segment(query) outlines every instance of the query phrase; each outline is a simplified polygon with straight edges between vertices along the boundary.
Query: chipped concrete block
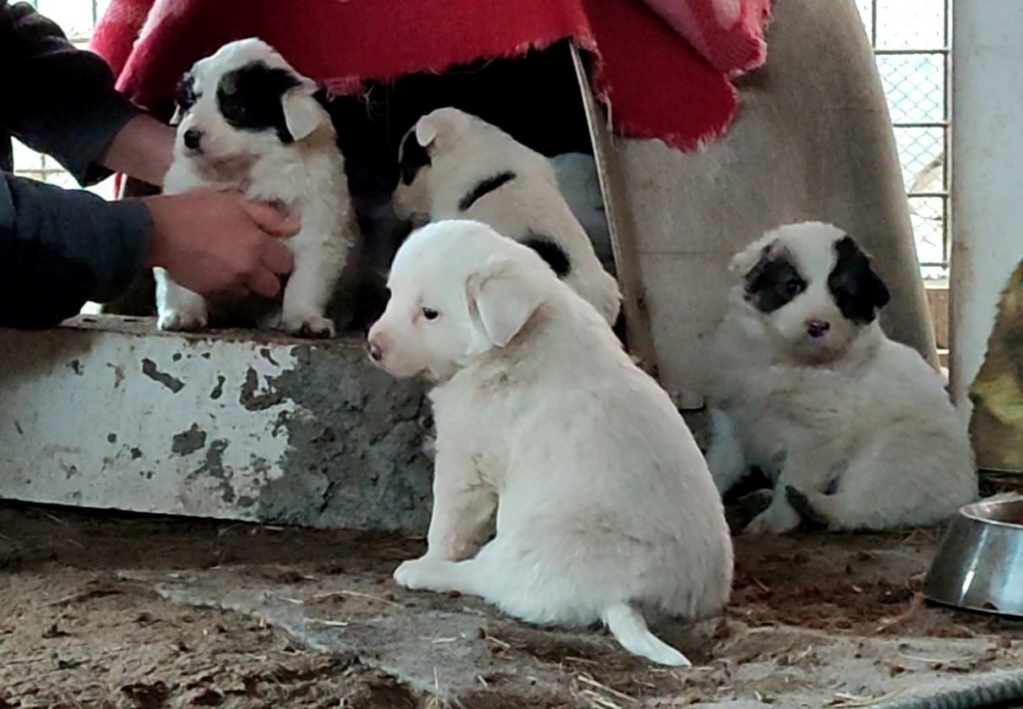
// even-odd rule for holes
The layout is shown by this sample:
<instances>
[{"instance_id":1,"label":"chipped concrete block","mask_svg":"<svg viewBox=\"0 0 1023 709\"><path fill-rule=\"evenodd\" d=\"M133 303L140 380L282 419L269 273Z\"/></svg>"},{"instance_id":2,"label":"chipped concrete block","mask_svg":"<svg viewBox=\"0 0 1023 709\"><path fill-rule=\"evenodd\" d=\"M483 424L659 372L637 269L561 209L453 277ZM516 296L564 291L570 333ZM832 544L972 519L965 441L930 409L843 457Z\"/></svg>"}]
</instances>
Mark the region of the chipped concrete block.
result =
<instances>
[{"instance_id":1,"label":"chipped concrete block","mask_svg":"<svg viewBox=\"0 0 1023 709\"><path fill-rule=\"evenodd\" d=\"M49 332L4 332L0 338L0 497L36 502L325 527L424 530L428 522L431 465L423 449L428 408L421 383L395 380L368 364L362 340L309 341L247 331L187 335L156 332L150 321L106 316L100 319L84 317Z\"/></svg>"}]
</instances>

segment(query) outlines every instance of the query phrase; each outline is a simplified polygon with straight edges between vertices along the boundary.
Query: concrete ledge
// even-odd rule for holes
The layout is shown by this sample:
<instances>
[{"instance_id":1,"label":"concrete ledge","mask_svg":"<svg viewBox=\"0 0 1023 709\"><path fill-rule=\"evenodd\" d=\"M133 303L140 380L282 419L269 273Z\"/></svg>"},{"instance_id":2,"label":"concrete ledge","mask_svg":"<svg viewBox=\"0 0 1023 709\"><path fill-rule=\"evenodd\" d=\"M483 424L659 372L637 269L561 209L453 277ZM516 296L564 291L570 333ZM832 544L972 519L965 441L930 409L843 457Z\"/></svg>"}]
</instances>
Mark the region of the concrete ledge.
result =
<instances>
[{"instance_id":1,"label":"concrete ledge","mask_svg":"<svg viewBox=\"0 0 1023 709\"><path fill-rule=\"evenodd\" d=\"M361 338L315 342L250 331L227 331L189 335L159 333L147 319L83 316L58 329L34 333L4 331L0 336L0 497L34 502L326 527L423 530L428 524L431 463L422 451L428 410L420 383L395 381L367 363Z\"/></svg>"}]
</instances>

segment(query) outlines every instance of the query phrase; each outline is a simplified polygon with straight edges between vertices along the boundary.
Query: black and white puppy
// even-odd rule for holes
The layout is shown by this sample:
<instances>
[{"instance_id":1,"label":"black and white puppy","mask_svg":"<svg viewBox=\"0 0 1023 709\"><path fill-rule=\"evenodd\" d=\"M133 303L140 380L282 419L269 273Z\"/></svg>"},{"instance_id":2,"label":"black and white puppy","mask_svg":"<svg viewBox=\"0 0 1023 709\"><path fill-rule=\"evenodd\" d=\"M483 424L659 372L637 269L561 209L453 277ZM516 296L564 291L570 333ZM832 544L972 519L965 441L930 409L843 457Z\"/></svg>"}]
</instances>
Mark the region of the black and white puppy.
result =
<instances>
[{"instance_id":1,"label":"black and white puppy","mask_svg":"<svg viewBox=\"0 0 1023 709\"><path fill-rule=\"evenodd\" d=\"M501 234L533 248L565 283L590 303L613 325L620 311L621 295L616 280L603 268L586 233L560 192L556 175L549 159L521 144L499 128L456 108L440 108L420 118L404 137L399 150L400 182L393 196L396 215L403 218L471 219L483 222Z\"/></svg>"},{"instance_id":2,"label":"black and white puppy","mask_svg":"<svg viewBox=\"0 0 1023 709\"><path fill-rule=\"evenodd\" d=\"M197 62L183 80L179 100L174 160L165 178L165 193L174 194L198 188L243 191L249 198L277 204L301 218L301 230L287 241L294 258L294 269L283 292L283 302L261 318L261 325L304 336L327 337L334 335L334 324L326 312L356 238L357 227L351 207L343 159L329 114L316 97L318 85L297 73L276 51L260 39L250 38L228 43L212 55ZM173 282L164 270L156 267L158 326L166 330L196 330L208 325L208 307L203 297Z\"/></svg>"},{"instance_id":3,"label":"black and white puppy","mask_svg":"<svg viewBox=\"0 0 1023 709\"><path fill-rule=\"evenodd\" d=\"M855 240L831 224L808 222L787 225L767 234L734 257L730 266L742 278L730 294L727 314L712 339L710 356L715 368L706 391L712 410L713 438L706 458L719 489L723 494L754 465L774 481L772 504L745 529L751 533L783 533L797 527L804 516L836 530L879 529L937 524L977 497L977 480L968 435L945 390L943 378L916 351L886 338L876 318L887 302L890 293Z\"/></svg>"}]
</instances>

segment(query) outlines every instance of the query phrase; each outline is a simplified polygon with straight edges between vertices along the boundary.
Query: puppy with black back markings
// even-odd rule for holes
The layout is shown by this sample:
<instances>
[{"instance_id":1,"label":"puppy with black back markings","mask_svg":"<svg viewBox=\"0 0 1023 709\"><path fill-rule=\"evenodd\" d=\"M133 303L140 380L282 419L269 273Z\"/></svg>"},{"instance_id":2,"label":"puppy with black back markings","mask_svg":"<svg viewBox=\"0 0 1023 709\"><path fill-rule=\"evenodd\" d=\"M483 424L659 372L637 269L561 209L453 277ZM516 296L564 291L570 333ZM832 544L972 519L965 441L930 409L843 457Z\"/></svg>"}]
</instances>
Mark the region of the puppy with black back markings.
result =
<instances>
[{"instance_id":1,"label":"puppy with black back markings","mask_svg":"<svg viewBox=\"0 0 1023 709\"><path fill-rule=\"evenodd\" d=\"M331 118L317 97L318 85L297 73L274 49L259 39L250 38L229 43L212 55L197 62L183 80L178 101L177 134L173 163L166 176L164 191L171 194L198 188L241 191L251 199L273 203L301 218L300 232L286 240L294 256L294 267L279 303L248 303L236 306L239 312L254 313L261 326L309 337L331 337L336 328L326 312L356 240L357 227L349 196L343 160ZM163 269L155 268L158 326L165 330L197 330L206 327L210 316L205 298L173 282Z\"/></svg>"},{"instance_id":2,"label":"puppy with black back markings","mask_svg":"<svg viewBox=\"0 0 1023 709\"><path fill-rule=\"evenodd\" d=\"M455 108L440 108L420 118L404 137L399 149L400 180L393 197L395 211L401 218L468 219L484 222L501 234L533 248L561 279L597 309L605 320L614 325L620 310L621 296L616 279L603 268L586 233L560 191L554 167L548 159L513 139L510 135L479 118Z\"/></svg>"},{"instance_id":3,"label":"puppy with black back markings","mask_svg":"<svg viewBox=\"0 0 1023 709\"><path fill-rule=\"evenodd\" d=\"M556 276L536 252L473 220L435 221L412 234L398 250L387 282L392 295L384 313L369 331L368 346L372 360L396 377L423 375L437 384L430 393L437 432L433 508L425 556L401 564L393 576L405 588L478 595L519 619L538 624L586 625L602 621L627 650L661 664L689 665L685 656L650 633L643 613L699 619L718 613L729 598L733 568L732 546L721 502L698 446L667 394L634 364L600 314ZM496 537L479 547L496 508Z\"/></svg>"},{"instance_id":4,"label":"puppy with black back markings","mask_svg":"<svg viewBox=\"0 0 1023 709\"><path fill-rule=\"evenodd\" d=\"M734 257L730 268L742 278L730 294L726 316L711 340L710 361L716 363L706 391L711 409L713 435L707 458L714 479L723 494L754 465L770 475L774 486L772 502L745 528L748 533L782 533L795 529L805 517L835 530L872 530L929 525L943 521L977 496L977 478L967 433L946 392L943 378L914 350L886 338L876 318L889 299L888 290L855 240L836 227L816 221L787 225L770 232Z\"/></svg>"}]
</instances>

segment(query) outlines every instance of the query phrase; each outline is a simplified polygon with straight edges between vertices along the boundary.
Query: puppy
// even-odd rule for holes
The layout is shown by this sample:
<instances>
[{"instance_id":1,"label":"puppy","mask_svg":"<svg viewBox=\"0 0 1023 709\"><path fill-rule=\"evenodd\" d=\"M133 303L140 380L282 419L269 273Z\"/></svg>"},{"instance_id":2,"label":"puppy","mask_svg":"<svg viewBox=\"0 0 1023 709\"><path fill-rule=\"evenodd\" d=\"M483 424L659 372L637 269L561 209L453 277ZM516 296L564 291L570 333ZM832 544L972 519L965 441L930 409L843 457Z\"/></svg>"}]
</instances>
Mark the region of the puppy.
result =
<instances>
[{"instance_id":1,"label":"puppy","mask_svg":"<svg viewBox=\"0 0 1023 709\"><path fill-rule=\"evenodd\" d=\"M412 234L398 251L389 276L390 302L368 336L369 353L376 364L397 377L422 375L438 383L430 394L437 433L434 502L426 555L399 565L394 579L406 588L479 595L513 616L537 624L587 625L601 620L627 650L661 664L688 665L687 657L649 633L643 612L699 619L719 612L729 597L732 577L732 547L720 500L696 443L666 393L633 363L598 312L557 277L536 252L473 220L436 221ZM496 537L478 548L496 507Z\"/></svg>"},{"instance_id":2,"label":"puppy","mask_svg":"<svg viewBox=\"0 0 1023 709\"><path fill-rule=\"evenodd\" d=\"M742 279L730 293L727 314L712 339L710 359L716 366L706 391L712 411L713 438L706 457L720 492L724 493L754 465L774 481L773 501L745 530L750 533L782 533L795 529L804 516L835 530L880 529L937 524L977 496L977 480L968 436L945 391L943 379L916 351L887 339L876 318L889 299L888 290L857 243L839 228L818 222L787 225L769 233L735 256L730 266Z\"/></svg>"},{"instance_id":3,"label":"puppy","mask_svg":"<svg viewBox=\"0 0 1023 709\"><path fill-rule=\"evenodd\" d=\"M586 233L600 262L609 273L614 274L615 270L612 242L599 180L599 174L595 159L591 155L573 152L553 156L549 161L555 173L559 189L570 209Z\"/></svg>"},{"instance_id":4,"label":"puppy","mask_svg":"<svg viewBox=\"0 0 1023 709\"><path fill-rule=\"evenodd\" d=\"M616 280L603 268L586 233L561 194L554 168L545 157L521 144L506 133L476 117L449 106L423 116L404 137L399 149L400 181L394 194L394 209L401 218L427 217L432 220L464 218L482 221L500 233L533 248L567 284L597 309L607 322L614 324L620 309L621 295Z\"/></svg>"},{"instance_id":5,"label":"puppy","mask_svg":"<svg viewBox=\"0 0 1023 709\"><path fill-rule=\"evenodd\" d=\"M251 38L228 43L214 54L197 62L183 81L179 97L177 134L173 162L165 178L165 193L174 194L197 188L243 191L249 198L275 203L301 217L301 231L287 240L294 257L294 269L284 289L282 302L263 314L261 325L308 337L333 337L335 323L325 314L355 240L356 227L348 193L344 164L330 116L316 98L317 84L297 73L277 52L259 39ZM196 330L208 325L207 303L201 296L173 282L163 269L155 268L158 326L165 330Z\"/></svg>"}]
</instances>

